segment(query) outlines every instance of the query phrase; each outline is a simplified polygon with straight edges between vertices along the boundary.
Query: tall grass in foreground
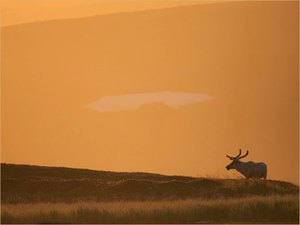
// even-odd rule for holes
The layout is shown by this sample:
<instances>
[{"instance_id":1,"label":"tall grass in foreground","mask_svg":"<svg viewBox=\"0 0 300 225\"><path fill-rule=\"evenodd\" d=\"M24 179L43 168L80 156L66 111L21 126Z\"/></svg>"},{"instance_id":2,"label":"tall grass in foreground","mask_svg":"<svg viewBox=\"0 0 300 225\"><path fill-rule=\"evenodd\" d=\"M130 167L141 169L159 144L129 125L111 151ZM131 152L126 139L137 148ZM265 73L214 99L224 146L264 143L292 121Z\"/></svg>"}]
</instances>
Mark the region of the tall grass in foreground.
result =
<instances>
[{"instance_id":1,"label":"tall grass in foreground","mask_svg":"<svg viewBox=\"0 0 300 225\"><path fill-rule=\"evenodd\" d=\"M214 199L208 200L196 199L172 201L137 201L105 202L81 202L68 204L66 203L46 203L24 204L3 204L1 211L1 222L4 223L238 223L299 223L299 202L298 195L289 196L271 196L265 197L259 196L255 197L231 199Z\"/></svg>"}]
</instances>

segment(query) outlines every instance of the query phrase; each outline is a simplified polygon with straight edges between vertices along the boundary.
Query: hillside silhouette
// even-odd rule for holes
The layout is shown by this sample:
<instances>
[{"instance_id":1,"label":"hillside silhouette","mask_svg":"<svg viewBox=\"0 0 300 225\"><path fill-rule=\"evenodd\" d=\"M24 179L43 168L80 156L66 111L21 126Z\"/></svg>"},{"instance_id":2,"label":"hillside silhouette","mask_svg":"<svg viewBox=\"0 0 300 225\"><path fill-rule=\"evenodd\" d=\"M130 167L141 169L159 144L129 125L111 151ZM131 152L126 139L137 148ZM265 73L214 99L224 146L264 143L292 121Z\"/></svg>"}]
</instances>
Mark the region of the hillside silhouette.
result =
<instances>
[{"instance_id":1,"label":"hillside silhouette","mask_svg":"<svg viewBox=\"0 0 300 225\"><path fill-rule=\"evenodd\" d=\"M299 187L291 183L280 181L270 180L222 179L199 178L180 176L167 176L158 174L135 172L130 173L122 172L96 171L92 170L57 167L50 167L26 165L8 164L1 164L1 198L3 203L32 202L73 202L87 200L101 201L142 200L175 200L195 198L213 199L218 198L232 198L243 197L277 195L298 195Z\"/></svg>"}]
</instances>

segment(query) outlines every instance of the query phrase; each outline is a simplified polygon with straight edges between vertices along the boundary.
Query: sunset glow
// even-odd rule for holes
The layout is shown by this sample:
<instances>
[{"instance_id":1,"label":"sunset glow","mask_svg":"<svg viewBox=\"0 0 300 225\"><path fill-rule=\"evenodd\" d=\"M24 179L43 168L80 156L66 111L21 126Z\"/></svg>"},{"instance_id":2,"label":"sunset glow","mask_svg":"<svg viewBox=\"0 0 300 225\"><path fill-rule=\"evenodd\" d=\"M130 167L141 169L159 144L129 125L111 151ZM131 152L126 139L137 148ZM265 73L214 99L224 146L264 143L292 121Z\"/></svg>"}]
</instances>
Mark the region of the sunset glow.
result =
<instances>
[{"instance_id":1,"label":"sunset glow","mask_svg":"<svg viewBox=\"0 0 300 225\"><path fill-rule=\"evenodd\" d=\"M268 167L268 179L276 179L298 183L299 179L299 2L295 1L136 1L59 0L3 0L1 4L1 98L2 109L1 162L24 164L71 167L110 171L142 172L199 177L239 177L238 173L232 170L227 171L225 167L231 162L225 155L236 155L239 149L250 154L241 161L264 162Z\"/></svg>"}]
</instances>

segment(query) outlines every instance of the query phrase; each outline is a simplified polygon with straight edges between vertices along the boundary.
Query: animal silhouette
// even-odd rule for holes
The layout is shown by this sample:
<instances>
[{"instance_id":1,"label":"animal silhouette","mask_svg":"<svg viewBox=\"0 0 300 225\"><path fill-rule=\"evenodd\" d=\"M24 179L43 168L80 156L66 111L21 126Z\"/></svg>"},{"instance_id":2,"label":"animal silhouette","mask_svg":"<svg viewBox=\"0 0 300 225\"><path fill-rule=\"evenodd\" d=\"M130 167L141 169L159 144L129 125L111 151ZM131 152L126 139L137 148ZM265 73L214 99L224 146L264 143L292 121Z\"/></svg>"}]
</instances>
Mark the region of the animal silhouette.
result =
<instances>
[{"instance_id":1,"label":"animal silhouette","mask_svg":"<svg viewBox=\"0 0 300 225\"><path fill-rule=\"evenodd\" d=\"M241 150L240 148L239 153L236 157L233 157L226 155L232 162L227 166L226 167L227 170L234 169L236 170L248 179L251 178L256 178L260 179L261 178L266 179L267 177L267 166L265 163L261 162L256 163L251 161L245 162L240 161L240 160L248 155L249 151L247 150L246 154L242 156L240 156L241 154Z\"/></svg>"}]
</instances>

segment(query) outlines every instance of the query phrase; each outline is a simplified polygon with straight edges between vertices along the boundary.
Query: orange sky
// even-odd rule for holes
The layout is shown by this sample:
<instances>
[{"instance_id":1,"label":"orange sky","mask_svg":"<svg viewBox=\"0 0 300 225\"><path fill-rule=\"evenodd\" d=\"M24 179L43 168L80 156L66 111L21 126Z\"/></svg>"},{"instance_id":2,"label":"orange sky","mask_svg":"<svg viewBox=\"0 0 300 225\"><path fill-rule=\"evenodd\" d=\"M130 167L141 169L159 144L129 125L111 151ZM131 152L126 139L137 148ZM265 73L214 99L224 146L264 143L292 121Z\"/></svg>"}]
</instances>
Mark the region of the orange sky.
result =
<instances>
[{"instance_id":1,"label":"orange sky","mask_svg":"<svg viewBox=\"0 0 300 225\"><path fill-rule=\"evenodd\" d=\"M14 5L15 0L2 2L1 15L1 37L2 111L1 158L2 162L75 167L119 171L139 171L196 176L236 176L235 171L226 171L225 167L229 162L225 155L236 155L240 148L251 153L243 160L262 161L268 163L269 178L298 182L299 170L299 129L299 111L298 42L299 38L298 2L223 2L166 8L167 1L143 2L143 6L132 1L101 1L101 15L87 18L94 13L91 1L65 0L63 6L46 5L47 1L39 1L40 6L32 7L28 0L26 5ZM128 12L120 14L109 14L122 10ZM175 1L178 6L184 1ZM33 5L38 1L30 0Z\"/></svg>"}]
</instances>

